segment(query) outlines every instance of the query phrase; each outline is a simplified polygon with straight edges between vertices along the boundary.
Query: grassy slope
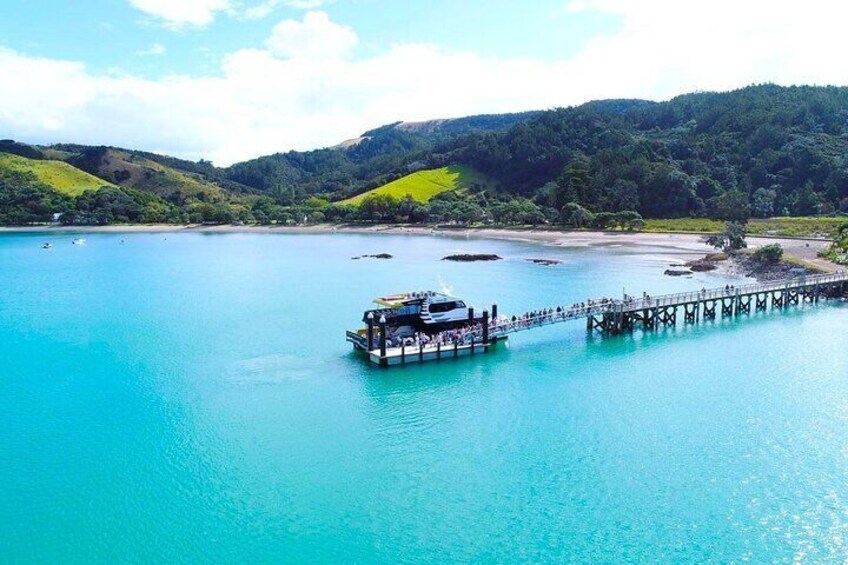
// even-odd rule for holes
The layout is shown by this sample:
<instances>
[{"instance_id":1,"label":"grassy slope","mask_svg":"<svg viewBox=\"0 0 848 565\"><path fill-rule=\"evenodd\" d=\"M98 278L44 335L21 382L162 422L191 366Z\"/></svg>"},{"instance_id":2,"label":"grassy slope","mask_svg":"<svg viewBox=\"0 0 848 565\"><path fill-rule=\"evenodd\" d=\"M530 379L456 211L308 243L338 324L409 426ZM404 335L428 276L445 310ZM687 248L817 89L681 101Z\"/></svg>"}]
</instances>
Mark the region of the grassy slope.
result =
<instances>
[{"instance_id":1,"label":"grassy slope","mask_svg":"<svg viewBox=\"0 0 848 565\"><path fill-rule=\"evenodd\" d=\"M750 219L748 226L749 235L767 235L797 237L832 237L840 225L845 222L846 218L822 217L777 217L766 219ZM707 219L678 219L654 220L650 219L646 221L644 231L661 233L666 232L682 232L713 233L722 230L724 222Z\"/></svg>"},{"instance_id":2,"label":"grassy slope","mask_svg":"<svg viewBox=\"0 0 848 565\"><path fill-rule=\"evenodd\" d=\"M89 189L94 189L113 184L95 176L91 175L64 162L52 160L35 160L15 155L0 153L0 168L17 172L30 172L35 175L40 182L60 192L75 196Z\"/></svg>"},{"instance_id":3,"label":"grassy slope","mask_svg":"<svg viewBox=\"0 0 848 565\"><path fill-rule=\"evenodd\" d=\"M154 193L164 197L170 197L178 194L183 197L191 197L203 194L219 198L222 194L220 187L202 180L196 175L180 171L126 151L110 149L98 168L99 175L123 186ZM116 173L122 173L128 177L116 177Z\"/></svg>"},{"instance_id":4,"label":"grassy slope","mask_svg":"<svg viewBox=\"0 0 848 565\"><path fill-rule=\"evenodd\" d=\"M483 185L488 184L483 177L468 167L462 166L451 166L435 169L418 171L372 190L340 202L342 204L357 205L366 197L373 194L387 194L399 199L403 198L407 195L420 202L427 202L438 194L450 190L465 190L476 184Z\"/></svg>"}]
</instances>

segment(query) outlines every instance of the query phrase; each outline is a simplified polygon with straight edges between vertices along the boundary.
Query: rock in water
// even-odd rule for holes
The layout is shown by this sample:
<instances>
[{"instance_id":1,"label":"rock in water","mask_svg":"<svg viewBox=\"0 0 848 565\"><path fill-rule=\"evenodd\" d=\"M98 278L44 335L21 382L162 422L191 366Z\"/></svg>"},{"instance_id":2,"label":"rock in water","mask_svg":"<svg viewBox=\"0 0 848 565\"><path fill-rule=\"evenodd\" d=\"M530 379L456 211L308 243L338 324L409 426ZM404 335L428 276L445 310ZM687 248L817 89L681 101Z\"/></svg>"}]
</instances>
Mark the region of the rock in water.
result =
<instances>
[{"instance_id":1,"label":"rock in water","mask_svg":"<svg viewBox=\"0 0 848 565\"><path fill-rule=\"evenodd\" d=\"M372 254L357 256L350 258L353 260L358 260L364 258L387 259L393 258L392 254L384 253L380 253L378 254Z\"/></svg>"},{"instance_id":2,"label":"rock in water","mask_svg":"<svg viewBox=\"0 0 848 565\"><path fill-rule=\"evenodd\" d=\"M686 264L689 269L694 272L704 272L711 271L717 269L717 265L711 262L704 260L699 260L697 261L693 261Z\"/></svg>"},{"instance_id":3,"label":"rock in water","mask_svg":"<svg viewBox=\"0 0 848 565\"><path fill-rule=\"evenodd\" d=\"M494 254L458 254L454 255L444 256L442 260L463 262L486 261L494 261L503 259L499 256Z\"/></svg>"},{"instance_id":4,"label":"rock in water","mask_svg":"<svg viewBox=\"0 0 848 565\"><path fill-rule=\"evenodd\" d=\"M687 270L678 270L668 269L663 273L668 276L673 276L675 277L691 275L692 273L691 271Z\"/></svg>"},{"instance_id":5,"label":"rock in water","mask_svg":"<svg viewBox=\"0 0 848 565\"><path fill-rule=\"evenodd\" d=\"M527 261L538 265L547 266L551 266L556 265L561 263L561 261L549 259L527 259Z\"/></svg>"}]
</instances>

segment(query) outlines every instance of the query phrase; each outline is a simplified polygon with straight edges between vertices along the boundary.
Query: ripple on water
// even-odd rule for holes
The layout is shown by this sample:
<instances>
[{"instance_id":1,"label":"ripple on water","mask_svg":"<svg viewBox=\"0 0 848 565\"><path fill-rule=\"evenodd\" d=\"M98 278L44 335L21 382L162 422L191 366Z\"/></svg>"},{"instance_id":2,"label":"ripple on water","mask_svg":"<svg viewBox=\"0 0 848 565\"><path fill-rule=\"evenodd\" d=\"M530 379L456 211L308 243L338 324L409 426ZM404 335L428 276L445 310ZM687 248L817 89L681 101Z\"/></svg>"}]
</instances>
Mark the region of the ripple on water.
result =
<instances>
[{"instance_id":1,"label":"ripple on water","mask_svg":"<svg viewBox=\"0 0 848 565\"><path fill-rule=\"evenodd\" d=\"M516 260L452 265L439 260L457 242L407 236L168 235L91 235L86 247L57 246L49 257L40 253L39 236L3 236L4 265L0 283L0 509L0 552L7 561L162 561L177 554L185 560L324 562L524 561L631 562L837 561L848 554L848 404L847 307L822 305L613 338L588 338L580 323L530 331L486 356L388 371L370 367L343 342L343 331L356 322L373 297L401 290L447 287L473 304L497 303L504 314L598 296L673 292L741 282L714 272L679 281L661 275L668 256L660 249L546 247L543 252L565 262L546 270L522 260L543 255L538 246L473 239L452 252L493 253ZM394 261L363 263L348 259L372 249L395 255Z\"/></svg>"}]
</instances>

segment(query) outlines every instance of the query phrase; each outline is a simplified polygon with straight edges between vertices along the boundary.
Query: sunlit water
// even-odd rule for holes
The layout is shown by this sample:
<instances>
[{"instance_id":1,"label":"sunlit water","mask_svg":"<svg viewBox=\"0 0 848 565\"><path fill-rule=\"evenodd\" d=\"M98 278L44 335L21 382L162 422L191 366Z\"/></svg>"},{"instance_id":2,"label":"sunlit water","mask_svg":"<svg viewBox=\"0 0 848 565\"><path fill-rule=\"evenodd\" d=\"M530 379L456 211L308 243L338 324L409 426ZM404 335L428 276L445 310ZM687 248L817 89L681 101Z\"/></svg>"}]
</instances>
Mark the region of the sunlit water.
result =
<instances>
[{"instance_id":1,"label":"sunlit water","mask_svg":"<svg viewBox=\"0 0 848 565\"><path fill-rule=\"evenodd\" d=\"M660 273L679 258L667 250L565 249L489 241L403 236L228 234L89 234L87 246L71 246L74 235L50 235L53 250L40 249L45 235L0 235L0 562L400 562L631 561L694 562L844 560L848 546L848 307L832 303L617 338L589 338L581 321L521 334L490 355L390 370L370 367L342 339L374 297L394 291L448 287L480 309L497 300L502 314L580 300L592 296L670 292L742 282L710 273L677 280ZM499 253L502 262L457 264L438 260L455 251ZM392 252L393 260L350 260L351 255ZM545 268L524 261L532 257L561 259L563 264Z\"/></svg>"}]
</instances>

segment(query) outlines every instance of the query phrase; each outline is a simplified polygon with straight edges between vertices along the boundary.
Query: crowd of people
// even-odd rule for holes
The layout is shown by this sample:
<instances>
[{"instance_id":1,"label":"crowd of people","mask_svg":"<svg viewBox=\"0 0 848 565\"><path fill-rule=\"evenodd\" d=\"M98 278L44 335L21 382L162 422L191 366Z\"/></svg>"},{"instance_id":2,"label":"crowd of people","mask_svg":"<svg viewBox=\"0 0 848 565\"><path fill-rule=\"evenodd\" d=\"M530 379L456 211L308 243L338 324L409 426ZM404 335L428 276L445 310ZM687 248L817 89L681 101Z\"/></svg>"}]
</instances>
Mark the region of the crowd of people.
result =
<instances>
[{"instance_id":1,"label":"crowd of people","mask_svg":"<svg viewBox=\"0 0 848 565\"><path fill-rule=\"evenodd\" d=\"M643 293L641 299L624 293L623 299L614 299L605 297L598 299L591 299L566 306L529 311L521 315L501 316L490 319L488 333L490 338L523 329L609 312L611 306L620 305L627 307L651 307L655 300L658 304L661 299L655 299L647 293ZM416 347L469 345L473 342L478 343L483 342L483 326L481 320L475 323L435 333L417 332L410 336L396 338L387 340L387 347L411 346ZM738 289L733 285L728 284L723 289L724 295L734 295ZM703 296L709 292L705 287L700 292Z\"/></svg>"},{"instance_id":2,"label":"crowd of people","mask_svg":"<svg viewBox=\"0 0 848 565\"><path fill-rule=\"evenodd\" d=\"M514 331L539 326L558 321L564 321L584 317L589 314L595 314L605 312L614 304L622 302L607 297L599 299L592 299L567 306L560 306L527 312L522 315L500 316L489 321L489 336L493 337ZM415 347L469 345L473 341L479 343L483 341L483 326L481 320L473 324L466 324L460 327L431 334L424 332L416 332L411 335L387 340L387 347ZM633 297L625 296L625 303L633 301ZM646 299L650 300L649 296L645 294Z\"/></svg>"}]
</instances>

